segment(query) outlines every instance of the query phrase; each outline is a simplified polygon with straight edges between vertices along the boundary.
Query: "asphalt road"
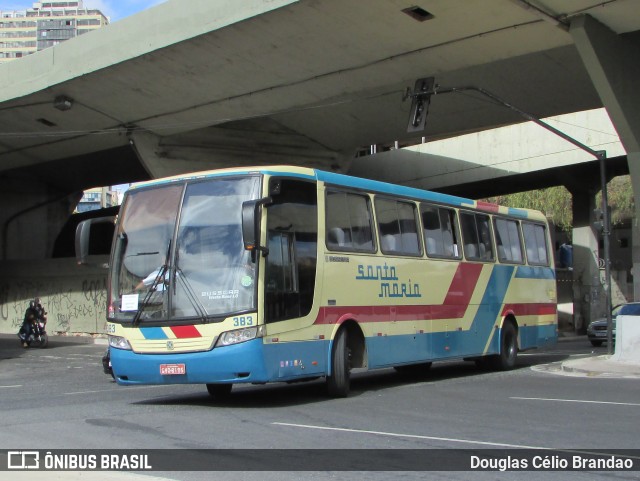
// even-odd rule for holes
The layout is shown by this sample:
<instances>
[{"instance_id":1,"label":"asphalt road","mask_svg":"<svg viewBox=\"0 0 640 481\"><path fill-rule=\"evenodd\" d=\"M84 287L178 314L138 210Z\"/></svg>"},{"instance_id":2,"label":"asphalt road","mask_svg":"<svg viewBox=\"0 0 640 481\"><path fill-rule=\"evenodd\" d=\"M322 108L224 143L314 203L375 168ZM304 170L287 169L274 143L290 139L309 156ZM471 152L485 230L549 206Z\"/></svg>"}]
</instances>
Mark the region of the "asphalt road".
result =
<instances>
[{"instance_id":1,"label":"asphalt road","mask_svg":"<svg viewBox=\"0 0 640 481\"><path fill-rule=\"evenodd\" d=\"M525 448L571 450L640 449L640 380L567 377L552 373L552 365L572 357L606 353L606 348L593 348L584 337L562 342L547 351L520 354L518 368L505 373L481 371L473 363L456 362L435 364L424 377L403 377L391 369L353 375L351 397L344 399L328 399L322 382L257 386L235 386L231 397L223 403L213 403L204 386L159 386L119 387L102 371L101 359L105 346L54 339L46 349L22 349L16 338L0 337L0 449L235 449L249 452L269 448L296 449L502 449ZM430 479L497 479L501 473L441 472L437 473L391 472L234 473L178 472L155 472L151 474L178 480L221 479ZM637 479L637 473L509 473L511 479Z\"/></svg>"}]
</instances>

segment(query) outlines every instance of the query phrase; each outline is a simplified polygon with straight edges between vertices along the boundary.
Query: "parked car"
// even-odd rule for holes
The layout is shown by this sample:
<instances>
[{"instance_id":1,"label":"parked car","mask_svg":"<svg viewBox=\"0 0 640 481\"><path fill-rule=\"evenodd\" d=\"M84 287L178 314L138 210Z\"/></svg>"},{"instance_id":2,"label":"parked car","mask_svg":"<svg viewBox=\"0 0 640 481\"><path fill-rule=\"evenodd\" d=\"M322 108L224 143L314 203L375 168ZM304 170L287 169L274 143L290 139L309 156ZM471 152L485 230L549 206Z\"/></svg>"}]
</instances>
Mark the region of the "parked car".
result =
<instances>
[{"instance_id":1,"label":"parked car","mask_svg":"<svg viewBox=\"0 0 640 481\"><path fill-rule=\"evenodd\" d=\"M587 330L587 335L589 340L593 346L601 346L607 339L607 320L605 317L589 323ZM615 341L616 327L616 318L620 315L627 315L640 316L640 302L631 302L633 303L628 303L616 305L612 310L612 335L613 341Z\"/></svg>"}]
</instances>

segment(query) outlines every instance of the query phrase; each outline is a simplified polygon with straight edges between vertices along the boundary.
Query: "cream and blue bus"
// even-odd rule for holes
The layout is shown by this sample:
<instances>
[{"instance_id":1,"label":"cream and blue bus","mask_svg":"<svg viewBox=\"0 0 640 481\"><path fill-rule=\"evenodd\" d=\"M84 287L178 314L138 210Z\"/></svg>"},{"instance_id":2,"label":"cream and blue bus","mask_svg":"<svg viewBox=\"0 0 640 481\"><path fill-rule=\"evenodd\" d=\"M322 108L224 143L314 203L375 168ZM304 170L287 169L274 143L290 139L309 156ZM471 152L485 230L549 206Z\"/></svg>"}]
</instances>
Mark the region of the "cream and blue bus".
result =
<instances>
[{"instance_id":1,"label":"cream and blue bus","mask_svg":"<svg viewBox=\"0 0 640 481\"><path fill-rule=\"evenodd\" d=\"M119 385L204 383L212 397L228 396L233 384L301 381L324 378L330 395L344 398L350 391L350 371L357 368L376 369L393 367L400 371L426 371L434 361L461 359L500 370L514 368L518 351L549 345L557 340L556 284L548 224L541 212L507 208L463 198L307 168L278 166L218 170L151 181L128 189L116 223L109 270L107 324L113 373Z\"/></svg>"}]
</instances>

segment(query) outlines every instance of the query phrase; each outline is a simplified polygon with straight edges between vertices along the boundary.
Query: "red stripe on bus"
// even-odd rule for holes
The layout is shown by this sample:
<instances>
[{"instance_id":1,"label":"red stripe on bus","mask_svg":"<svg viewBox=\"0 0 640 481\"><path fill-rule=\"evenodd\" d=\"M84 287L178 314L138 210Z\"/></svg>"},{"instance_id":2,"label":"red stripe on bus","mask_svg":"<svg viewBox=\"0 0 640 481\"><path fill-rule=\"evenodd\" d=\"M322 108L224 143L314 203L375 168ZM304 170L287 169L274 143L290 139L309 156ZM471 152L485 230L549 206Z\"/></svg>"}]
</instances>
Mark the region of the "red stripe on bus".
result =
<instances>
[{"instance_id":1,"label":"red stripe on bus","mask_svg":"<svg viewBox=\"0 0 640 481\"><path fill-rule=\"evenodd\" d=\"M444 301L443 305L461 305L465 307L469 305L472 296L478 281L483 265L472 263L463 263L459 264Z\"/></svg>"},{"instance_id":2,"label":"red stripe on bus","mask_svg":"<svg viewBox=\"0 0 640 481\"><path fill-rule=\"evenodd\" d=\"M458 267L442 304L435 305L385 306L362 306L322 307L314 324L334 324L342 317L355 317L364 322L382 322L412 320L427 320L458 319L464 316L469 305L483 267L482 264L461 263ZM390 313L393 307L394 314Z\"/></svg>"},{"instance_id":3,"label":"red stripe on bus","mask_svg":"<svg viewBox=\"0 0 640 481\"><path fill-rule=\"evenodd\" d=\"M550 315L558 313L556 304L550 303L530 303L526 304L505 304L502 315L504 316L510 313L512 313L517 316L536 315Z\"/></svg>"},{"instance_id":4,"label":"red stripe on bus","mask_svg":"<svg viewBox=\"0 0 640 481\"><path fill-rule=\"evenodd\" d=\"M497 213L499 210L499 205L491 203L479 201L477 201L477 208L484 211L492 212Z\"/></svg>"},{"instance_id":5,"label":"red stripe on bus","mask_svg":"<svg viewBox=\"0 0 640 481\"><path fill-rule=\"evenodd\" d=\"M174 335L178 338L198 338L203 336L201 334L194 325L187 325L185 326L171 326L170 328Z\"/></svg>"}]
</instances>

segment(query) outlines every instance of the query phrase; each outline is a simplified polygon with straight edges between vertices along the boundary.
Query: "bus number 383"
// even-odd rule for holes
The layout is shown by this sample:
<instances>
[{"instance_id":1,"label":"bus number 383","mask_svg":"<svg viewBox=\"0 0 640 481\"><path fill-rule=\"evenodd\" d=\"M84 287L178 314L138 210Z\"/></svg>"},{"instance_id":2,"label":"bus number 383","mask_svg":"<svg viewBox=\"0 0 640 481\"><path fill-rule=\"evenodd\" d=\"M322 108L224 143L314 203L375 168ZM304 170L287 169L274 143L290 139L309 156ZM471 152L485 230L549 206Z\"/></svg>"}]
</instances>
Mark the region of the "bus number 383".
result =
<instances>
[{"instance_id":1,"label":"bus number 383","mask_svg":"<svg viewBox=\"0 0 640 481\"><path fill-rule=\"evenodd\" d=\"M233 323L234 327L241 327L250 326L254 325L253 318L253 316L242 316L238 317L234 317L233 319Z\"/></svg>"}]
</instances>

